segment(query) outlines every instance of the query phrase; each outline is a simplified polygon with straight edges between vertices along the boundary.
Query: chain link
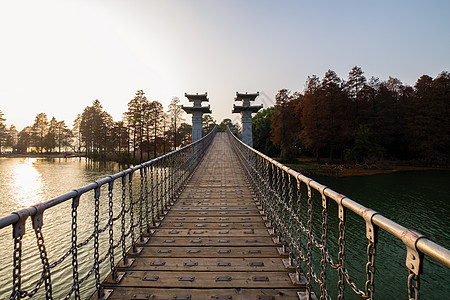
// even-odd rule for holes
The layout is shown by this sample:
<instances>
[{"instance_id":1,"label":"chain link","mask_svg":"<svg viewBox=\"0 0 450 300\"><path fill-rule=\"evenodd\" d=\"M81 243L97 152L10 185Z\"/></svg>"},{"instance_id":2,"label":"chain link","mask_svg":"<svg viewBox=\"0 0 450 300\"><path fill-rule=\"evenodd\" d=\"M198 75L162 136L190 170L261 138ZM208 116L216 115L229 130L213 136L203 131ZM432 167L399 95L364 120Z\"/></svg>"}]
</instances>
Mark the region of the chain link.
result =
<instances>
[{"instance_id":1,"label":"chain link","mask_svg":"<svg viewBox=\"0 0 450 300\"><path fill-rule=\"evenodd\" d=\"M312 221L313 217L312 212L313 214L312 199L312 193L310 183L309 181L307 185L308 196L307 203L308 207L308 211L307 213L308 217L307 224L308 229L307 232L307 268L308 270L307 275L306 292L308 296L311 295L312 290L311 283L311 279L313 275L312 256Z\"/></svg>"},{"instance_id":2,"label":"chain link","mask_svg":"<svg viewBox=\"0 0 450 300\"><path fill-rule=\"evenodd\" d=\"M338 272L339 270L338 278L339 276L338 285L338 300L344 300L344 293L345 285L344 281L346 272L345 265L345 247L346 239L345 241L346 226L345 222L346 216L346 209L339 203L339 220L340 218L339 225L339 237L338 241L339 249L338 257L339 261L339 265Z\"/></svg>"},{"instance_id":3,"label":"chain link","mask_svg":"<svg viewBox=\"0 0 450 300\"><path fill-rule=\"evenodd\" d=\"M139 200L139 221L138 219L139 226L139 230L140 242L142 242L144 241L143 230L143 221L144 195L144 171L142 167L139 171L140 171L140 181Z\"/></svg>"},{"instance_id":4,"label":"chain link","mask_svg":"<svg viewBox=\"0 0 450 300\"><path fill-rule=\"evenodd\" d=\"M376 252L375 243L371 241L370 240L367 249L367 255L368 261L366 265L366 278L367 278L365 286L366 293L366 298L370 299L374 299L374 286L375 264L375 256Z\"/></svg>"},{"instance_id":5,"label":"chain link","mask_svg":"<svg viewBox=\"0 0 450 300\"><path fill-rule=\"evenodd\" d=\"M121 234L122 254L123 265L128 265L128 261L126 249L126 244L125 225L126 205L126 175L124 174L121 179L122 183L121 188L122 188L121 199L121 216L122 214L121 223Z\"/></svg>"},{"instance_id":6,"label":"chain link","mask_svg":"<svg viewBox=\"0 0 450 300\"><path fill-rule=\"evenodd\" d=\"M81 195L77 195L77 196L73 198L72 205L72 257L73 279L73 283L72 288L66 298L69 298L74 291L75 297L76 300L80 299L79 285L78 278L78 266L77 233L77 209L79 204L80 196Z\"/></svg>"},{"instance_id":7,"label":"chain link","mask_svg":"<svg viewBox=\"0 0 450 300\"><path fill-rule=\"evenodd\" d=\"M420 275L417 275L409 271L408 282L408 297L410 300L414 299L415 300L421 299L419 297L420 280Z\"/></svg>"},{"instance_id":8,"label":"chain link","mask_svg":"<svg viewBox=\"0 0 450 300\"><path fill-rule=\"evenodd\" d=\"M94 197L95 201L94 208L94 259L95 281L95 285L97 290L99 290L100 286L100 281L99 260L99 225L100 203L100 188L98 185L97 187L94 191L95 196Z\"/></svg>"},{"instance_id":9,"label":"chain link","mask_svg":"<svg viewBox=\"0 0 450 300\"><path fill-rule=\"evenodd\" d=\"M110 181L108 185L108 204L109 212L108 210L109 216L109 249L110 267L113 280L116 281L117 279L117 271L115 266L114 255L114 222L113 197L114 181Z\"/></svg>"},{"instance_id":10,"label":"chain link","mask_svg":"<svg viewBox=\"0 0 450 300\"><path fill-rule=\"evenodd\" d=\"M322 225L321 246L322 244L321 251L321 266L320 283L320 287L321 295L319 299L324 300L329 298L328 291L326 286L327 276L326 272L327 262L327 241L328 219L328 204L327 199L324 193L326 187L321 191L322 201Z\"/></svg>"},{"instance_id":11,"label":"chain link","mask_svg":"<svg viewBox=\"0 0 450 300\"><path fill-rule=\"evenodd\" d=\"M21 281L21 268L22 246L22 236L21 236L14 238L13 263L13 290L10 299L20 299Z\"/></svg>"}]
</instances>

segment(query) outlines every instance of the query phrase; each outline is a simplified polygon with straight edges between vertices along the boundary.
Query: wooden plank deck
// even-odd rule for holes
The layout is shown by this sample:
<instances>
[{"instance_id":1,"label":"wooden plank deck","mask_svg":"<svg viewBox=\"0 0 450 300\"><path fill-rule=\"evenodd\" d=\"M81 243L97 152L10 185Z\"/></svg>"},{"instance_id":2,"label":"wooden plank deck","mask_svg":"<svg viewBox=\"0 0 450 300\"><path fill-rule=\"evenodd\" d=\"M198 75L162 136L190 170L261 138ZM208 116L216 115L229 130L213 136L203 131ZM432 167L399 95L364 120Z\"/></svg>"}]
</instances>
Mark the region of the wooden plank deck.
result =
<instances>
[{"instance_id":1,"label":"wooden plank deck","mask_svg":"<svg viewBox=\"0 0 450 300\"><path fill-rule=\"evenodd\" d=\"M114 289L109 299L259 299L298 299L297 292L304 291L304 285L294 285L289 276L289 270L284 265L273 240L259 211L257 203L234 153L228 143L226 133L218 133L201 164L176 203L170 210L147 244L141 245L143 249L130 268L119 268L119 272L127 272L120 284L112 284L109 277L104 281L103 286ZM97 299L95 294L91 299Z\"/></svg>"}]
</instances>

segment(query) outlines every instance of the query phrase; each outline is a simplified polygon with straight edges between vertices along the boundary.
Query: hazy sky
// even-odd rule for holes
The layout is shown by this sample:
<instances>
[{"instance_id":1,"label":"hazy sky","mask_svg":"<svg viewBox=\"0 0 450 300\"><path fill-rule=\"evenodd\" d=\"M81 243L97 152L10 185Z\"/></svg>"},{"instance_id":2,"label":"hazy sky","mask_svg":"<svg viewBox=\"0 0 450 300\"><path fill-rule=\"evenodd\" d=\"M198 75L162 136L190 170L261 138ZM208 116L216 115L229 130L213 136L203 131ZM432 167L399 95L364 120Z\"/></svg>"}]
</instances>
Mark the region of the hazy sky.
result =
<instances>
[{"instance_id":1,"label":"hazy sky","mask_svg":"<svg viewBox=\"0 0 450 300\"><path fill-rule=\"evenodd\" d=\"M367 77L376 76L383 80L393 76L412 86L423 73L435 77L443 70L450 71L450 1L411 1L360 1L242 1L169 1L131 1L62 1L14 1L0 0L0 109L7 120L7 125L14 124L20 129L33 123L36 115L41 112L65 121L71 127L77 114L96 99L100 100L104 108L117 121L121 119L136 91L143 88L148 100L159 100L166 108L173 96L179 97L184 105L189 104L183 93L208 93L214 118L220 121L226 117L238 122L239 116L231 113L235 92L259 92L263 95L254 103L269 106L278 90L284 88L294 91L303 91L307 77L314 74L322 78L327 69L333 69L343 79L354 65L360 66Z\"/></svg>"}]
</instances>

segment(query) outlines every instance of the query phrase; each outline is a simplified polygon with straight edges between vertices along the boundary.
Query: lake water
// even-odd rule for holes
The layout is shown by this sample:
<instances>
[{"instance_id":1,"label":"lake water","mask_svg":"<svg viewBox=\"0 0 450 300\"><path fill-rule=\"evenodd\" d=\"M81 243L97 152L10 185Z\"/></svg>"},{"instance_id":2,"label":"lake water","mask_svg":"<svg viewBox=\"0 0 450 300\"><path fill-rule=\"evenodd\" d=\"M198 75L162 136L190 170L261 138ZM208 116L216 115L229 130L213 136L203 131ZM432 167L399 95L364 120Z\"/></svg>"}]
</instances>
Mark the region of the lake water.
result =
<instances>
[{"instance_id":1,"label":"lake water","mask_svg":"<svg viewBox=\"0 0 450 300\"><path fill-rule=\"evenodd\" d=\"M403 226L417 231L444 247L450 250L450 171L422 171L418 172L402 172L367 176L337 177L314 176L314 179L345 195L367 207L371 208ZM406 248L402 243L380 229L376 260L375 294L377 299L405 299L407 294ZM365 224L360 218L349 212L348 216L347 247L349 247L347 254L347 267L353 275L363 279L357 280L359 288L363 289L365 280L364 267L366 261L365 250L367 243L365 236ZM429 259L424 261L424 273L421 277L420 292L422 299L450 299L450 270ZM346 299L360 299L351 295L350 288L346 286Z\"/></svg>"},{"instance_id":2,"label":"lake water","mask_svg":"<svg viewBox=\"0 0 450 300\"><path fill-rule=\"evenodd\" d=\"M450 171L426 171L424 172L406 172L358 177L335 178L331 177L315 177L314 179L366 206L374 209L405 227L415 229L446 248L450 248L450 183ZM119 165L114 163L100 163L82 159L0 158L0 217L7 216L12 212L52 198L68 192L119 171ZM407 270L405 266L406 251L402 243L380 231L376 260L376 299L406 298L406 284ZM51 209L44 216L44 232L48 254L58 257L67 251L68 244L61 243L62 239L70 243L70 201ZM359 287L363 288L365 279L366 245L364 222L349 213L348 220L347 245L347 267L357 282ZM424 274L421 281L421 299L445 299L450 293L450 271L427 258L424 265ZM8 297L11 291L12 257L11 227L0 230L0 300ZM27 235L24 239L24 248L31 248L24 255L23 264L28 270L40 270L41 263L35 250L35 240L32 229L28 226ZM68 267L68 271L53 273L52 282L63 282L54 287L54 295L64 295L71 283L70 257L65 263ZM329 239L331 244L337 237L334 219L337 215L330 209ZM92 213L92 197L86 197L86 201L80 201L80 212ZM93 285L83 287L83 295L88 296L93 292ZM346 299L360 299L352 295L347 285L346 290ZM329 271L328 277L334 281L334 271ZM320 201L316 212L320 221ZM328 286L331 291L336 288L334 282ZM334 259L338 252L331 252ZM81 222L80 226L89 226ZM315 263L316 269L321 265Z\"/></svg>"},{"instance_id":3,"label":"lake water","mask_svg":"<svg viewBox=\"0 0 450 300\"><path fill-rule=\"evenodd\" d=\"M33 158L0 158L0 218L7 216L12 212L46 201L81 187L115 173L119 172L119 165L115 163L96 162L89 160L77 158L57 159ZM51 263L64 254L70 247L71 202L69 201L45 211L43 231L46 248ZM10 295L12 286L12 230L10 225L0 231L0 299L5 299ZM30 219L27 222L26 234L23 239L23 256L22 269L25 280L31 277L31 273L41 271L42 267L36 247L36 243ZM67 268L65 272L58 271L52 275L53 287L53 296L57 299L63 298L70 288L71 282L71 259L70 257L61 264ZM81 198L79 210L79 230L86 229L86 233L93 228L87 227L92 221L92 217L88 218L89 222L83 222L83 217L93 212L92 197ZM92 293L93 285L85 285L82 290L82 295L86 296ZM80 267L80 272L88 270L91 266L85 265L84 270ZM34 286L25 286L27 290L31 290ZM35 298L40 299L44 296L40 294ZM40 289L45 291L45 286ZM56 284L61 282L65 284Z\"/></svg>"}]
</instances>

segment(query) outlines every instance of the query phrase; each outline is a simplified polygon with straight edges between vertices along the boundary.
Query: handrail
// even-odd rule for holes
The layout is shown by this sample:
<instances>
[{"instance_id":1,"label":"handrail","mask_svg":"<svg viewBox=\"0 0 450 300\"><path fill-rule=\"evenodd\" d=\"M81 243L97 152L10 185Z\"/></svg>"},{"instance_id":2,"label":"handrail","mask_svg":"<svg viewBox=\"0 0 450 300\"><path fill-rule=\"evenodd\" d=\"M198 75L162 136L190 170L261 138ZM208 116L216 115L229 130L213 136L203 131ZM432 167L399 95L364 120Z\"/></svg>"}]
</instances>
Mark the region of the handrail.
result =
<instances>
[{"instance_id":1,"label":"handrail","mask_svg":"<svg viewBox=\"0 0 450 300\"><path fill-rule=\"evenodd\" d=\"M367 279L365 291L359 290L349 276L345 264L345 238L346 210L350 210L365 220L366 224L366 234L369 241L369 248L374 254L377 241L377 229L381 228L403 242L407 249L406 264L409 271L408 284L410 298L419 293L419 276L422 272L423 255L427 256L446 267L450 269L450 251L413 230L404 227L378 213L339 193L288 167L243 143L228 129L228 133L234 149L240 160L265 211L273 224L274 228L285 244L285 248L290 251L290 256L307 264L308 269L307 280L309 290L312 278L321 286L321 296L327 297L325 267L323 267L320 280L312 269L311 252L313 243L322 253L322 264L328 264L339 271L339 296L343 295L343 282L344 278L356 293L364 298L373 298L373 282L374 270L373 257L368 257ZM340 232L339 243L339 263L335 264L329 256L326 244L327 235L326 228L322 233L321 242L317 241L312 232L311 223L312 211L308 210L308 223L306 227L301 220L300 206L301 196L301 184L306 186L308 193L308 205L312 205L311 191L314 190L322 195L322 214L328 217L327 200L332 199L339 207L339 228ZM302 249L301 243L297 242L293 236L292 232L288 232L290 224L283 224L283 221L292 221L308 235L308 249ZM280 216L288 216L289 220L280 220ZM310 253L305 256L302 252L306 250ZM297 194L298 199L294 199L293 194ZM280 191L280 189L289 189L289 191Z\"/></svg>"},{"instance_id":2,"label":"handrail","mask_svg":"<svg viewBox=\"0 0 450 300\"><path fill-rule=\"evenodd\" d=\"M151 228L158 224L176 200L190 179L216 134L216 126L203 138L184 147L102 179L45 202L40 203L13 213L0 219L0 229L12 226L14 245L12 261L13 266L12 289L9 299L17 299L34 296L45 284L45 296L48 300L53 298L52 269L59 265L68 257L72 256L72 272L73 282L69 291L57 297L67 299L74 297L81 299L80 287L93 273L99 300L113 291L104 289L101 285L101 276L105 276L104 271L100 271L100 265L109 261L112 280L119 282L123 276L116 268L115 258L121 258L124 267L131 266L133 259L129 257L129 248L132 255L139 252L138 243L146 243L145 234L151 234ZM42 230L44 223L43 215L47 209L57 206L70 200L72 201L71 212L72 221L71 232L71 244L68 250L54 262L50 263L45 246ZM42 264L42 271L33 275L40 277L35 283L34 288L28 291L23 289L23 280L29 285L34 281L22 276L22 239L25 234L26 222L29 216L32 220L32 225L36 235L36 241ZM81 196L90 191L94 191L94 230L85 240L79 241L77 214ZM81 278L78 265L82 263L78 258L82 251L93 251L84 247L93 240L94 262L89 262L90 270ZM102 201L108 205L108 218L103 215L103 224L107 220L105 227L99 229L100 221L100 200L102 187L107 188L107 201ZM133 175L138 172L139 193L133 192ZM120 181L120 191L118 196L114 195L115 191L114 186L115 181ZM113 207L113 203L118 201L122 208L114 215L117 205ZM99 247L99 242L110 243L106 250ZM120 238L114 233L114 229L121 231ZM99 237L106 231L107 237ZM100 258L101 250L104 252Z\"/></svg>"}]
</instances>

